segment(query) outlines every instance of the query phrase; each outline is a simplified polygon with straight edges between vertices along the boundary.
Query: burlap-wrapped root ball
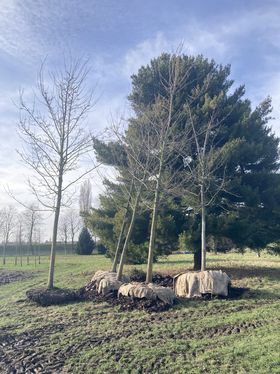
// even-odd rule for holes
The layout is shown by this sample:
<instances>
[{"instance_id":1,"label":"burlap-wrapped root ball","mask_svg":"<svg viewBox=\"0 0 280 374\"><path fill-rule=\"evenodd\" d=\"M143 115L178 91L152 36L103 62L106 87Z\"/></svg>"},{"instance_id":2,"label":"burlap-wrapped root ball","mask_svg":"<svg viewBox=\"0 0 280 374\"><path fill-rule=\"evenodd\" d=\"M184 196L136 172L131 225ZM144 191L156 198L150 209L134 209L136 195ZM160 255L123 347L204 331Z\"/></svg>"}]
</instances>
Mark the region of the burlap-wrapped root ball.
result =
<instances>
[{"instance_id":1,"label":"burlap-wrapped root ball","mask_svg":"<svg viewBox=\"0 0 280 374\"><path fill-rule=\"evenodd\" d=\"M167 304L172 305L175 299L175 295L172 289L165 287L153 284L154 283L144 284L146 283L131 282L133 283L123 284L119 287L118 294L123 296L142 299L145 298L150 300L154 300L158 299Z\"/></svg>"},{"instance_id":2,"label":"burlap-wrapped root ball","mask_svg":"<svg viewBox=\"0 0 280 374\"><path fill-rule=\"evenodd\" d=\"M177 274L174 278L174 291L177 297L183 297L189 298L198 297L202 297L203 294L207 294L223 296L228 297L228 290L230 282L230 279L228 275L220 270L210 270L208 271L191 271L184 273Z\"/></svg>"},{"instance_id":3,"label":"burlap-wrapped root ball","mask_svg":"<svg viewBox=\"0 0 280 374\"><path fill-rule=\"evenodd\" d=\"M113 291L114 291L118 290L120 286L124 283L125 283L129 282L129 278L123 275L121 281L117 280L117 273L113 272L99 270L95 273L88 286L92 289L93 288L95 288L99 294L101 294L105 295Z\"/></svg>"}]
</instances>

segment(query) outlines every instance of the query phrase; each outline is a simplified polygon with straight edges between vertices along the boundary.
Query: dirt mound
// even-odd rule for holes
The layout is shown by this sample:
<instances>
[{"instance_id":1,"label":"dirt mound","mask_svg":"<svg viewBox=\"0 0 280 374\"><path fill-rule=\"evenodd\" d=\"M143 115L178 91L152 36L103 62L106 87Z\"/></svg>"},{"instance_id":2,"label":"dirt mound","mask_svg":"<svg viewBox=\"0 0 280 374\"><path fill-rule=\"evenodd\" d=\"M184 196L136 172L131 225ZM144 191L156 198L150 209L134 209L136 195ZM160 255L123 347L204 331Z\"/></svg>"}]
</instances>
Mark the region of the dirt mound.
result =
<instances>
[{"instance_id":1,"label":"dirt mound","mask_svg":"<svg viewBox=\"0 0 280 374\"><path fill-rule=\"evenodd\" d=\"M32 289L26 292L26 295L28 299L42 306L46 306L63 304L79 300L79 295L78 295L76 290L70 289L63 289L55 288L51 290L45 289Z\"/></svg>"},{"instance_id":2,"label":"dirt mound","mask_svg":"<svg viewBox=\"0 0 280 374\"><path fill-rule=\"evenodd\" d=\"M125 311L131 311L136 309L139 310L143 310L147 312L162 312L168 310L172 305L164 303L164 302L158 299L155 300L130 298L119 296L118 301L119 306L120 304L120 310Z\"/></svg>"},{"instance_id":3,"label":"dirt mound","mask_svg":"<svg viewBox=\"0 0 280 374\"><path fill-rule=\"evenodd\" d=\"M64 289L55 289L51 290L41 289L28 290L26 294L28 299L42 306L46 306L64 304L72 302L87 301L89 300L96 303L106 302L113 306L119 306L121 311L144 310L148 312L161 312L169 309L171 305L167 305L159 300L135 299L120 296L119 298L116 291L103 295L98 293L95 288L89 289L89 285L86 286L78 290Z\"/></svg>"},{"instance_id":4,"label":"dirt mound","mask_svg":"<svg viewBox=\"0 0 280 374\"><path fill-rule=\"evenodd\" d=\"M154 274L152 279L152 283L154 283L154 284L166 287L173 287L173 277L169 275L155 274ZM136 272L130 276L131 281L133 282L137 282L142 283L140 282L145 282L146 278L146 274L143 272L139 272L141 271L137 272Z\"/></svg>"},{"instance_id":5,"label":"dirt mound","mask_svg":"<svg viewBox=\"0 0 280 374\"><path fill-rule=\"evenodd\" d=\"M77 291L77 293L79 300L90 300L94 302L106 302L113 306L119 306L119 309L122 311L143 310L149 312L159 312L167 310L170 308L170 305L165 304L165 303L158 299L154 300L142 299L130 298L117 295L118 291L115 291L105 295L99 294L98 293L95 288L90 289L88 284L86 287L84 287Z\"/></svg>"},{"instance_id":6,"label":"dirt mound","mask_svg":"<svg viewBox=\"0 0 280 374\"><path fill-rule=\"evenodd\" d=\"M152 282L154 283L154 284L162 286L167 287L173 288L173 277L172 277L169 275L154 274Z\"/></svg>"},{"instance_id":7,"label":"dirt mound","mask_svg":"<svg viewBox=\"0 0 280 374\"><path fill-rule=\"evenodd\" d=\"M33 274L29 272L17 271L0 270L0 286L3 285L13 282L21 281L27 279L29 279L33 277Z\"/></svg>"},{"instance_id":8,"label":"dirt mound","mask_svg":"<svg viewBox=\"0 0 280 374\"><path fill-rule=\"evenodd\" d=\"M79 289L64 289L54 288L53 290L41 289L33 289L26 292L27 298L32 301L42 306L65 304L72 302L91 301L95 303L101 303L106 302L113 306L119 306L120 310L124 311L139 310L144 310L148 312L159 312L167 310L171 307L158 299L155 300L141 299L119 296L116 290L104 295L97 292L95 283L90 281L87 285ZM216 296L209 294L203 294L201 300L204 301L210 301L214 299L239 299L250 289L244 288L232 287L230 284L229 289L228 297L220 296ZM173 278L167 274L167 276L156 274L153 279L155 284L167 287L172 287Z\"/></svg>"}]
</instances>

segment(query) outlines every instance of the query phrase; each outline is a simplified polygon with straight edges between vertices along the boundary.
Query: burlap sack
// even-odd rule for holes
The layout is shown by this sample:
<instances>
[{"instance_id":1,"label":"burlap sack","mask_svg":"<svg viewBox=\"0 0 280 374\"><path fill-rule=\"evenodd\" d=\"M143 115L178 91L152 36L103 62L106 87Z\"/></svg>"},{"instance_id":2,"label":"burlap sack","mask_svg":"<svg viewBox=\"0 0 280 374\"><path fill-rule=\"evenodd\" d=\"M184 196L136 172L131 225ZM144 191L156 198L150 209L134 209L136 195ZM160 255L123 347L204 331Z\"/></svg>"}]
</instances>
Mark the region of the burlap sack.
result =
<instances>
[{"instance_id":1,"label":"burlap sack","mask_svg":"<svg viewBox=\"0 0 280 374\"><path fill-rule=\"evenodd\" d=\"M122 276L122 280L120 281L117 280L117 273L113 272L105 271L100 270L96 272L91 280L91 283L94 283L97 291L98 293L107 294L112 291L117 290L118 290L122 283L127 282L129 282L129 278L125 276Z\"/></svg>"},{"instance_id":2,"label":"burlap sack","mask_svg":"<svg viewBox=\"0 0 280 374\"><path fill-rule=\"evenodd\" d=\"M150 283L149 284L133 282L134 283L125 284L121 285L119 289L118 294L123 296L137 298L144 298L152 300L158 299L162 301L167 304L173 304L175 297L174 292L169 288L164 287L160 286Z\"/></svg>"},{"instance_id":3,"label":"burlap sack","mask_svg":"<svg viewBox=\"0 0 280 374\"><path fill-rule=\"evenodd\" d=\"M182 297L191 298L196 297L200 297L204 294L209 293L215 295L228 296L228 286L230 282L228 275L220 270L214 271L205 271L180 273L174 277L174 291L177 297Z\"/></svg>"}]
</instances>

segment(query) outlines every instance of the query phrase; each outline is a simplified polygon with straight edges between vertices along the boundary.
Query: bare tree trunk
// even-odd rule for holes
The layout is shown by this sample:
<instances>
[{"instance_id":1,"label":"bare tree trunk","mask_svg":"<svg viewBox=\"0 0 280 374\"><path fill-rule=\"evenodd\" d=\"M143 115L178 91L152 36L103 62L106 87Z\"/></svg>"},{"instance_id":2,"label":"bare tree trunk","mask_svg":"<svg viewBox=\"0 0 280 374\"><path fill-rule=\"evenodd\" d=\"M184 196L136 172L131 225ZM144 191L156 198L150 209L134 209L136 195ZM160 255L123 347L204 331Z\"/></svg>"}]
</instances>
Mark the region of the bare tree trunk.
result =
<instances>
[{"instance_id":1,"label":"bare tree trunk","mask_svg":"<svg viewBox=\"0 0 280 374\"><path fill-rule=\"evenodd\" d=\"M117 270L117 265L119 261L121 246L122 245L125 228L127 222L129 205L130 205L132 189L132 184L129 192L129 196L126 207L125 208L125 212L123 218L123 220L120 232L119 234L117 246L115 254L114 259L111 270L112 272L116 272Z\"/></svg>"},{"instance_id":2,"label":"bare tree trunk","mask_svg":"<svg viewBox=\"0 0 280 374\"><path fill-rule=\"evenodd\" d=\"M38 262L39 266L41 263L41 258L40 254L41 248L40 249L40 244L39 242L38 249Z\"/></svg>"},{"instance_id":3,"label":"bare tree trunk","mask_svg":"<svg viewBox=\"0 0 280 374\"><path fill-rule=\"evenodd\" d=\"M34 222L34 218L32 217L30 230L29 237L29 245L30 253L33 257L34 254L33 241L33 234Z\"/></svg>"},{"instance_id":4,"label":"bare tree trunk","mask_svg":"<svg viewBox=\"0 0 280 374\"><path fill-rule=\"evenodd\" d=\"M126 208L120 232L119 234L117 246L113 262L111 270L112 272L116 272L117 270L117 265L119 261L121 247L123 240L124 233L127 220L128 212L128 208Z\"/></svg>"},{"instance_id":5,"label":"bare tree trunk","mask_svg":"<svg viewBox=\"0 0 280 374\"><path fill-rule=\"evenodd\" d=\"M207 270L206 269L206 216L205 212L206 208L205 209L204 192L204 187L202 183L201 188L201 271Z\"/></svg>"},{"instance_id":6,"label":"bare tree trunk","mask_svg":"<svg viewBox=\"0 0 280 374\"><path fill-rule=\"evenodd\" d=\"M213 239L213 245L214 249L213 247L214 253L216 256L218 252L217 251L217 242L215 236Z\"/></svg>"},{"instance_id":7,"label":"bare tree trunk","mask_svg":"<svg viewBox=\"0 0 280 374\"><path fill-rule=\"evenodd\" d=\"M16 252L14 262L15 266L17 266L18 254L18 243L16 243Z\"/></svg>"},{"instance_id":8,"label":"bare tree trunk","mask_svg":"<svg viewBox=\"0 0 280 374\"><path fill-rule=\"evenodd\" d=\"M194 250L194 270L196 271L200 271L201 269L201 248L199 247Z\"/></svg>"},{"instance_id":9,"label":"bare tree trunk","mask_svg":"<svg viewBox=\"0 0 280 374\"><path fill-rule=\"evenodd\" d=\"M162 145L160 161L159 168L158 177L156 183L155 196L154 198L153 211L151 228L149 244L148 259L147 266L146 283L148 283L152 282L152 278L153 256L156 236L156 227L158 214L158 210L160 190L160 186L161 182L163 165L164 161L165 141L163 141ZM168 122L170 125L171 119L171 109L172 107L170 103L170 107L169 118Z\"/></svg>"},{"instance_id":10,"label":"bare tree trunk","mask_svg":"<svg viewBox=\"0 0 280 374\"><path fill-rule=\"evenodd\" d=\"M118 280L121 280L123 272L123 268L125 260L127 250L128 246L132 233L134 226L136 215L140 199L141 192L142 188L142 184L139 188L139 190L136 196L135 202L131 219L130 223L126 237L121 256L118 270L117 277Z\"/></svg>"},{"instance_id":11,"label":"bare tree trunk","mask_svg":"<svg viewBox=\"0 0 280 374\"><path fill-rule=\"evenodd\" d=\"M6 263L6 247L7 245L5 241L3 248L3 265L7 264Z\"/></svg>"},{"instance_id":12,"label":"bare tree trunk","mask_svg":"<svg viewBox=\"0 0 280 374\"><path fill-rule=\"evenodd\" d=\"M56 248L57 236L58 226L59 214L60 206L57 206L55 212L55 216L53 226L53 233L51 249L50 260L49 275L48 279L48 283L47 288L49 289L53 289L54 281L54 270L55 262Z\"/></svg>"},{"instance_id":13,"label":"bare tree trunk","mask_svg":"<svg viewBox=\"0 0 280 374\"><path fill-rule=\"evenodd\" d=\"M66 257L67 254L67 240L65 240L64 243L64 253Z\"/></svg>"},{"instance_id":14,"label":"bare tree trunk","mask_svg":"<svg viewBox=\"0 0 280 374\"><path fill-rule=\"evenodd\" d=\"M53 226L53 232L51 250L50 258L49 273L47 288L49 289L53 289L54 285L54 270L55 264L56 248L57 240L58 226L60 210L61 205L62 191L62 172L60 172L59 179L58 191L57 200L55 211L55 214Z\"/></svg>"},{"instance_id":15,"label":"bare tree trunk","mask_svg":"<svg viewBox=\"0 0 280 374\"><path fill-rule=\"evenodd\" d=\"M20 264L21 268L23 266L23 262L22 259L23 261L22 256L22 244L21 242L19 246L20 254Z\"/></svg>"},{"instance_id":16,"label":"bare tree trunk","mask_svg":"<svg viewBox=\"0 0 280 374\"><path fill-rule=\"evenodd\" d=\"M72 236L71 239L71 251L73 255L74 252L74 236Z\"/></svg>"},{"instance_id":17,"label":"bare tree trunk","mask_svg":"<svg viewBox=\"0 0 280 374\"><path fill-rule=\"evenodd\" d=\"M154 201L153 210L152 220L150 238L149 244L148 261L147 266L146 283L151 283L152 281L152 277L153 257L155 243L156 231L156 227L158 214L159 194L159 179L158 179L155 193L155 197Z\"/></svg>"}]
</instances>

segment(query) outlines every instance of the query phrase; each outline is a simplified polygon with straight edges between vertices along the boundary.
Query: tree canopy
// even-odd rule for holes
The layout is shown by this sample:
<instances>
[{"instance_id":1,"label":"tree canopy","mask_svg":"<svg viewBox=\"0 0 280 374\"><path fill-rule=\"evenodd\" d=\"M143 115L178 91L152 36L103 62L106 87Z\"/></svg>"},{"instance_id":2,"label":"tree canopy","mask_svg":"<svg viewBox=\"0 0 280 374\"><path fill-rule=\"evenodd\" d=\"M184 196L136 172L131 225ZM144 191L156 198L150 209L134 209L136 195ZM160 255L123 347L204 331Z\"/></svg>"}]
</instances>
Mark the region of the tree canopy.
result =
<instances>
[{"instance_id":1,"label":"tree canopy","mask_svg":"<svg viewBox=\"0 0 280 374\"><path fill-rule=\"evenodd\" d=\"M194 57L180 54L178 71L180 86L174 94L171 117L172 135L176 134L176 139L183 139L178 150L173 149L163 166L163 172L167 175L173 170L183 183L173 191L166 189L163 183L160 192L162 199L159 208L159 218L157 223L156 256L176 249L179 235L183 232L192 250L197 251L200 244L199 232L201 212L196 207L195 191L189 178L185 178L184 161L188 156L195 163L199 154L194 138L190 133L190 111L195 121L197 132L200 136L215 113L215 125L211 130L208 152L215 150L217 166L219 157L224 157L226 162L219 167L214 168L213 174L218 181L226 172L227 180L226 187L218 191L212 205L207 208L207 236L230 238L239 247L262 248L279 237L279 177L277 173L279 166L279 139L272 133L269 123L271 109L271 101L268 97L254 109L246 98L244 86L235 87L234 82L230 77L230 65L222 66L201 56ZM100 208L92 210L86 222L108 249L109 256L113 256L115 245L120 229L120 218L126 199L120 184L126 185L126 190L129 190L129 176L125 167L126 153L120 141L103 142L99 140L94 143L98 160L119 170L120 180L113 182L105 181L108 191L100 197ZM175 56L163 54L146 65L140 68L137 74L132 76L132 90L128 98L134 113L128 120L125 138L132 143L138 135L140 124L150 128L149 137L153 139L158 135L153 129L150 113L154 110L159 101L167 98L163 83L169 81L171 72L170 63ZM128 260L132 262L145 261L147 252L147 238L151 222L151 210L147 209L148 196L142 200L140 206L141 211L136 220L129 249ZM231 147L224 147L229 144L235 144Z\"/></svg>"}]
</instances>

